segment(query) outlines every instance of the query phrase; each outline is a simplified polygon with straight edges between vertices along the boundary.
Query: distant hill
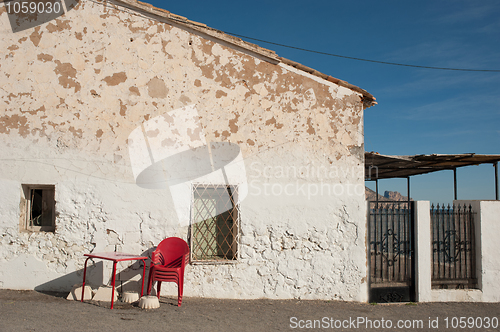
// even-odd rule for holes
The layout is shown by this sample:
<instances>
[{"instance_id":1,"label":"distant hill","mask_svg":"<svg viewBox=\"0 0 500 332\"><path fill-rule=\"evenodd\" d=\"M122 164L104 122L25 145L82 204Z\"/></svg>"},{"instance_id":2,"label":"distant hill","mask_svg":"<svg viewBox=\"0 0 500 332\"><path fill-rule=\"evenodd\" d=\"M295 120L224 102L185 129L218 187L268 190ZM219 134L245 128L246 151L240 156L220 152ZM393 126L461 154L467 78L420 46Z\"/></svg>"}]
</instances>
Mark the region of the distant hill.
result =
<instances>
[{"instance_id":1,"label":"distant hill","mask_svg":"<svg viewBox=\"0 0 500 332\"><path fill-rule=\"evenodd\" d=\"M378 196L378 200L381 201L407 201L409 197L405 196L404 196L400 193L396 191L385 191L383 196L379 194ZM371 201L376 201L376 192L366 187L365 186L365 190L366 200Z\"/></svg>"}]
</instances>

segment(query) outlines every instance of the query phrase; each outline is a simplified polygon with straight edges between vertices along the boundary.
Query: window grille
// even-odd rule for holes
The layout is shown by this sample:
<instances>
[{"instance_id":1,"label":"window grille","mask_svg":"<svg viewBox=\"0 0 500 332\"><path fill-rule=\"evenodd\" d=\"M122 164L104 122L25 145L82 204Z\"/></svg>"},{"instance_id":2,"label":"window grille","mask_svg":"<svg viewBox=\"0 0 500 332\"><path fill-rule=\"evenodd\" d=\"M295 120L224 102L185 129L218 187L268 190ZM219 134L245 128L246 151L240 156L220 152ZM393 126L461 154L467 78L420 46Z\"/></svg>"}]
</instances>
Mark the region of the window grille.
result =
<instances>
[{"instance_id":1,"label":"window grille","mask_svg":"<svg viewBox=\"0 0 500 332\"><path fill-rule=\"evenodd\" d=\"M237 203L237 187L225 185L211 185L197 184L193 186L191 229L191 262L202 262L215 261L224 262L236 260L238 255L239 213L239 207Z\"/></svg>"}]
</instances>

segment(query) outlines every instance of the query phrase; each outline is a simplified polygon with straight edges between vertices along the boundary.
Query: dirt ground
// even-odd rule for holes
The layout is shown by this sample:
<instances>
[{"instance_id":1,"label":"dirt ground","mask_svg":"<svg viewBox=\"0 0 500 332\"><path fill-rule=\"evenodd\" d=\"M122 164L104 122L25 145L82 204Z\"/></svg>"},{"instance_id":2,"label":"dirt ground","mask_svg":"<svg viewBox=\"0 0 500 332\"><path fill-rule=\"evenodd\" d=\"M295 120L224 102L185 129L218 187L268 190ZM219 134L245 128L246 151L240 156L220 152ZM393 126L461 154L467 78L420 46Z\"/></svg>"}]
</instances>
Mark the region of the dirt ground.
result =
<instances>
[{"instance_id":1,"label":"dirt ground","mask_svg":"<svg viewBox=\"0 0 500 332\"><path fill-rule=\"evenodd\" d=\"M109 310L109 303L84 303L66 300L63 294L44 294L33 291L0 290L0 331L138 331L142 330L153 331L271 331L294 330L374 331L500 331L500 303L439 303L369 304L333 301L277 300L235 300L195 298L185 297L181 307L176 307L176 299L162 297L160 309L142 310L138 306L116 302L113 310Z\"/></svg>"}]
</instances>

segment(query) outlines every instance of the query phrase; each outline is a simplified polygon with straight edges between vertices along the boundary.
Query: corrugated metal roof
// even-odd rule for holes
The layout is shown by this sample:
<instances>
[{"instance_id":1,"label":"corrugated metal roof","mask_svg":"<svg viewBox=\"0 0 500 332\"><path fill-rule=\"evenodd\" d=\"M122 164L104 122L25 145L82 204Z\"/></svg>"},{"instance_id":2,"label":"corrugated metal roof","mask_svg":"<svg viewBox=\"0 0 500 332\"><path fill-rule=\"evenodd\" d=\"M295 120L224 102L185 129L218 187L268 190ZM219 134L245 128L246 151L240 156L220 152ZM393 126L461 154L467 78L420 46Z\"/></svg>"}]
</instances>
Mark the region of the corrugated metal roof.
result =
<instances>
[{"instance_id":1,"label":"corrugated metal roof","mask_svg":"<svg viewBox=\"0 0 500 332\"><path fill-rule=\"evenodd\" d=\"M489 163L493 164L500 161L500 155L483 155L471 153L465 154L437 154L425 155L403 156L395 156L383 155L373 152L365 152L365 180L369 180L395 178L405 178L410 176L429 173L444 170L452 170L456 168L467 166L485 164Z\"/></svg>"}]
</instances>

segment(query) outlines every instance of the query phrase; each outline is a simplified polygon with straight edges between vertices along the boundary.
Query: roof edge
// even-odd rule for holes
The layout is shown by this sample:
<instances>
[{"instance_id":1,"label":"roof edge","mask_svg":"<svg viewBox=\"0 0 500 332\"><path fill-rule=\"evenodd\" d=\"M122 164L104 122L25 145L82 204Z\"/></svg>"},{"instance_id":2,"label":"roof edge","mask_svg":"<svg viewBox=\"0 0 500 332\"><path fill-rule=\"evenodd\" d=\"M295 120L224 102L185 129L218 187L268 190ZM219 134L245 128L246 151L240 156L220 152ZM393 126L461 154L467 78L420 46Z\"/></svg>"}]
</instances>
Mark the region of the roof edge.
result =
<instances>
[{"instance_id":1,"label":"roof edge","mask_svg":"<svg viewBox=\"0 0 500 332\"><path fill-rule=\"evenodd\" d=\"M153 15L167 20L174 24L196 31L211 37L233 45L259 55L267 59L273 63L280 63L280 57L273 51L245 41L240 38L227 34L219 30L209 27L205 24L187 19L187 18L170 12L161 8L155 7L151 4L140 1L132 0L113 0L113 2L118 3L126 4L129 9L138 9Z\"/></svg>"},{"instance_id":2,"label":"roof edge","mask_svg":"<svg viewBox=\"0 0 500 332\"><path fill-rule=\"evenodd\" d=\"M286 58L280 57L281 62L285 64L289 65L295 68L308 73L312 75L317 76L323 79L338 85L349 89L359 93L362 95L362 100L366 108L373 106L377 104L376 99L373 95L369 93L365 90L360 88L345 81L338 79L326 74L320 72L312 68L306 66L294 61L290 60Z\"/></svg>"},{"instance_id":3,"label":"roof edge","mask_svg":"<svg viewBox=\"0 0 500 332\"><path fill-rule=\"evenodd\" d=\"M113 2L125 4L131 9L138 9L143 11L168 20L178 25L191 29L240 48L263 57L273 64L283 63L289 65L297 69L321 78L327 81L349 89L361 94L361 100L365 109L377 104L376 98L365 90L360 88L345 81L330 76L291 60L279 56L273 51L262 47L256 44L250 43L219 30L209 27L205 24L190 20L182 16L174 14L164 9L156 7L148 3L136 0L115 0Z\"/></svg>"}]
</instances>

